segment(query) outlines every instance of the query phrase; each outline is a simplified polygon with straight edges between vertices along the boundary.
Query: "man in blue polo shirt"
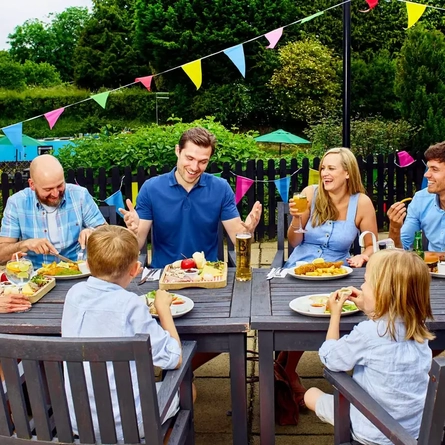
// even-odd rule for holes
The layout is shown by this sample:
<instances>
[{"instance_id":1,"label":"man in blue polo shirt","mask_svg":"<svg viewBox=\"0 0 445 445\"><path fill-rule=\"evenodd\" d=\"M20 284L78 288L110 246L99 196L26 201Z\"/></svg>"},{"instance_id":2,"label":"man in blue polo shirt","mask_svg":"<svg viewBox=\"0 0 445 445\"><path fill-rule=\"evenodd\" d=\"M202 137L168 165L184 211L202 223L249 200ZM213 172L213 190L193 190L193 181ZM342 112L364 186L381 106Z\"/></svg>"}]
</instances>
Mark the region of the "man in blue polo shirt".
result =
<instances>
[{"instance_id":1,"label":"man in blue polo shirt","mask_svg":"<svg viewBox=\"0 0 445 445\"><path fill-rule=\"evenodd\" d=\"M402 247L406 249L412 248L414 240L415 232L419 230L423 231L428 241L428 250L436 252L445 252L445 141L431 146L424 153L428 169L424 175L427 180L427 188L416 192L407 210L404 203L398 202L394 203L388 211L388 217L390 221L389 233L389 237L394 240L396 247Z\"/></svg>"},{"instance_id":2,"label":"man in blue polo shirt","mask_svg":"<svg viewBox=\"0 0 445 445\"><path fill-rule=\"evenodd\" d=\"M245 222L242 221L236 208L234 194L226 180L204 172L215 150L216 142L215 136L203 128L195 127L183 133L175 150L177 158L177 165L171 172L146 180L138 195L136 209L132 205L131 201L127 200L128 211L122 209L126 226L137 235L140 249L144 247L149 231L153 229L153 245L152 266L156 268L163 267L185 256L190 257L197 251L204 251L206 259L213 261L217 260L217 239L218 225L220 220L233 243L236 233L247 231L253 233L260 219L262 208L260 202L255 203Z\"/></svg>"}]
</instances>

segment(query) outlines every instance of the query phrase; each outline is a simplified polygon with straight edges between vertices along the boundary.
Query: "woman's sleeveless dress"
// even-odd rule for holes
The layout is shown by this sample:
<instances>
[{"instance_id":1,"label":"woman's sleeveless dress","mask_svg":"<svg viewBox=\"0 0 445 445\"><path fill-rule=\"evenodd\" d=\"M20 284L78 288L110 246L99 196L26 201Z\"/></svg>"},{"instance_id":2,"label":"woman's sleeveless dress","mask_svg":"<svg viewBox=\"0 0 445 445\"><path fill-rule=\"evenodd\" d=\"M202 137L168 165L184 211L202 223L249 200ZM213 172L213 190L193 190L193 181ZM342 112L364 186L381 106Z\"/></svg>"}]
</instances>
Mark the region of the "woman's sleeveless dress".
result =
<instances>
[{"instance_id":1,"label":"woman's sleeveless dress","mask_svg":"<svg viewBox=\"0 0 445 445\"><path fill-rule=\"evenodd\" d=\"M306 261L310 262L316 258L322 258L328 262L344 260L350 256L349 251L351 246L359 232L355 223L358 201L360 194L350 195L346 220L336 221L327 221L322 225L313 228L310 217L305 228L308 232L304 234L303 242L295 248L283 267L289 268L294 267L297 261ZM318 190L318 186L313 186L315 188L311 206L311 216L314 211L316 195Z\"/></svg>"}]
</instances>

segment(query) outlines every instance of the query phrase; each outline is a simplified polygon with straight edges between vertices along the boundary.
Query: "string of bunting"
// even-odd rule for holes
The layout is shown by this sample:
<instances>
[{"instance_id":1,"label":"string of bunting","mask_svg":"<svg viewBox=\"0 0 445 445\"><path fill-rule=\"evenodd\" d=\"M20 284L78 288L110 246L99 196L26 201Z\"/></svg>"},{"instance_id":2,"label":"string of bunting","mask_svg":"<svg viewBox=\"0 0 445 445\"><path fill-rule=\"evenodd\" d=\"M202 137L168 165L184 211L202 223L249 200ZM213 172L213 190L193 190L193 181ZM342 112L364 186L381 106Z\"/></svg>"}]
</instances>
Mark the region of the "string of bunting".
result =
<instances>
[{"instance_id":1,"label":"string of bunting","mask_svg":"<svg viewBox=\"0 0 445 445\"><path fill-rule=\"evenodd\" d=\"M23 156L24 148L22 144L22 134L23 122L27 122L44 116L47 121L51 131L66 108L74 106L92 99L105 109L108 98L111 93L130 86L140 83L145 86L147 90L151 91L151 85L153 78L167 73L180 68L186 73L198 90L202 83L202 77L201 60L212 57L223 52L228 57L240 72L240 74L245 78L246 70L245 59L243 45L264 37L268 40L269 44L266 48L270 49L274 49L281 37L285 28L297 24L303 24L320 16L330 10L351 2L351 0L346 0L320 11L271 31L252 38L234 46L221 50L198 59L153 75L135 78L135 81L111 90L96 94L82 100L30 118L18 123L7 126L2 128L4 133L22 156ZM441 11L445 10L444 8L416 3L405 0L397 0L406 4L408 16L408 28L412 27L420 18L427 7ZM378 0L365 0L368 5L368 9L360 12L369 12L378 5Z\"/></svg>"}]
</instances>

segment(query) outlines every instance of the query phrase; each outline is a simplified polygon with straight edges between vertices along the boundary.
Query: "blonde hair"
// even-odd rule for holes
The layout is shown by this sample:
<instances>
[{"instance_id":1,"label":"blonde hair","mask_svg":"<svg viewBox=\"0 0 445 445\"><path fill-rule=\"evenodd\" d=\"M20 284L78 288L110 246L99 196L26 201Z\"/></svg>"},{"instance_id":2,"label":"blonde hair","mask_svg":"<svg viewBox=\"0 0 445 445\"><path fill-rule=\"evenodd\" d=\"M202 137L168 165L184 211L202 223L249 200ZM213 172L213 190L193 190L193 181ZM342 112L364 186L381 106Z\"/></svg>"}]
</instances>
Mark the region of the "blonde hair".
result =
<instances>
[{"instance_id":1,"label":"blonde hair","mask_svg":"<svg viewBox=\"0 0 445 445\"><path fill-rule=\"evenodd\" d=\"M326 156L330 154L339 154L341 157L341 164L343 168L349 175L349 179L347 179L347 186L349 194L352 195L359 193L365 193L357 161L350 149L341 147L342 148L332 148L325 153L320 162L319 173L319 180L318 191L315 199L314 210L311 220L312 226L315 227L321 225L330 220L335 221L338 219L338 210L332 201L328 192L324 189L321 177L321 169Z\"/></svg>"},{"instance_id":2,"label":"blonde hair","mask_svg":"<svg viewBox=\"0 0 445 445\"><path fill-rule=\"evenodd\" d=\"M436 337L428 330L425 319L433 317L430 302L430 283L431 279L428 266L418 255L413 252L392 249L377 252L370 257L369 264L369 274L367 278L375 296L375 319L385 316L388 320L387 332L394 341L396 337L395 320L399 319L403 320L406 330L405 339L423 343L425 339L431 340Z\"/></svg>"},{"instance_id":3,"label":"blonde hair","mask_svg":"<svg viewBox=\"0 0 445 445\"><path fill-rule=\"evenodd\" d=\"M127 229L119 226L114 226L106 225L98 228L90 235L87 242L88 264L92 275L106 281L113 281L118 279L129 271L130 267L138 260L139 251L138 242L136 236Z\"/></svg>"}]
</instances>

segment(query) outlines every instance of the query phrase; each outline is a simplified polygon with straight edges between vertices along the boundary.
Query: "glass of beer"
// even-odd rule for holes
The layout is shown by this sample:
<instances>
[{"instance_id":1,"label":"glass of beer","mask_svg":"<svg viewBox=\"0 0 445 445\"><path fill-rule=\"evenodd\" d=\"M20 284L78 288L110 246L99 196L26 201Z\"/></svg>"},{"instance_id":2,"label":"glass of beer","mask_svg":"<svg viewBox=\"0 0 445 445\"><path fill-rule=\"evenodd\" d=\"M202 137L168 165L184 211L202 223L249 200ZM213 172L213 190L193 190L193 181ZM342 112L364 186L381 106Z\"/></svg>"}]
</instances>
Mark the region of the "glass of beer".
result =
<instances>
[{"instance_id":1,"label":"glass of beer","mask_svg":"<svg viewBox=\"0 0 445 445\"><path fill-rule=\"evenodd\" d=\"M249 281L252 279L251 256L251 252L252 234L248 232L245 232L236 234L236 270L235 277L237 281Z\"/></svg>"},{"instance_id":2,"label":"glass of beer","mask_svg":"<svg viewBox=\"0 0 445 445\"><path fill-rule=\"evenodd\" d=\"M294 206L299 214L298 213L299 223L299 228L295 230L294 229L294 233L304 233L308 232L302 227L302 221L301 214L305 212L307 208L308 203L306 195L297 192L293 194L293 198Z\"/></svg>"}]
</instances>

